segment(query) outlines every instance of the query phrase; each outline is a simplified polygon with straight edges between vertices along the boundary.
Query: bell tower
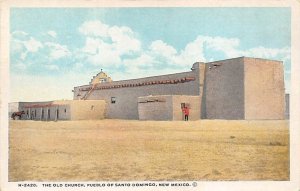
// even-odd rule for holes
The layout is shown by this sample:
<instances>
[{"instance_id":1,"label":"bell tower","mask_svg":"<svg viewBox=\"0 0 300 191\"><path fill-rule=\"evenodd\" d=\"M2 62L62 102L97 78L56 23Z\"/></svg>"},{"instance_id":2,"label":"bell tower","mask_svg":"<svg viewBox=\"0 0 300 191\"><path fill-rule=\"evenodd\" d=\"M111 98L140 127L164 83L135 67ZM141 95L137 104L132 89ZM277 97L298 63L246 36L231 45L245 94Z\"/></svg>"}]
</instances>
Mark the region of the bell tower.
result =
<instances>
[{"instance_id":1,"label":"bell tower","mask_svg":"<svg viewBox=\"0 0 300 191\"><path fill-rule=\"evenodd\" d=\"M92 85L98 84L101 83L112 82L111 76L110 78L106 73L102 71L102 68L101 70L95 77L94 75L89 84Z\"/></svg>"}]
</instances>

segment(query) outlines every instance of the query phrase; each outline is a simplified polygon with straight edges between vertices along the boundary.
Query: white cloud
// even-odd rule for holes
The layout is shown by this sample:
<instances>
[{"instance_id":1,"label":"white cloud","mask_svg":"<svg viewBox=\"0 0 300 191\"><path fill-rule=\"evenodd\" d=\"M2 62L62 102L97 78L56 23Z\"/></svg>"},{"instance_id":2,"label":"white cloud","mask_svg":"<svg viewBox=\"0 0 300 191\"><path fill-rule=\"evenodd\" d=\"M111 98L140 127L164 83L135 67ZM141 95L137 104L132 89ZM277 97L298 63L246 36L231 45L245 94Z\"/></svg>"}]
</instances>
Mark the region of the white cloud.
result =
<instances>
[{"instance_id":1,"label":"white cloud","mask_svg":"<svg viewBox=\"0 0 300 191\"><path fill-rule=\"evenodd\" d=\"M136 70L136 71L140 68L145 67L149 67L153 66L155 62L155 58L150 55L146 53L143 54L135 58L129 59L124 59L123 62L124 65L130 68L130 70Z\"/></svg>"},{"instance_id":2,"label":"white cloud","mask_svg":"<svg viewBox=\"0 0 300 191\"><path fill-rule=\"evenodd\" d=\"M124 26L110 26L103 23L99 21L88 21L79 26L79 32L86 36L84 48L81 48L81 54L85 55L84 57L90 64L109 67L120 65L122 60L121 57L125 55L131 55L139 53L141 50L141 42L135 37L135 33L128 27Z\"/></svg>"},{"instance_id":3,"label":"white cloud","mask_svg":"<svg viewBox=\"0 0 300 191\"><path fill-rule=\"evenodd\" d=\"M25 60L27 56L27 52L22 52L20 56L20 59L24 61Z\"/></svg>"},{"instance_id":4,"label":"white cloud","mask_svg":"<svg viewBox=\"0 0 300 191\"><path fill-rule=\"evenodd\" d=\"M240 43L240 40L236 38L230 38L218 37L200 36L200 38L203 38L206 46L206 48L211 49L216 51L220 51L224 53L227 57L227 58L231 58L240 56L240 52L238 51L238 47Z\"/></svg>"},{"instance_id":5,"label":"white cloud","mask_svg":"<svg viewBox=\"0 0 300 191\"><path fill-rule=\"evenodd\" d=\"M13 32L12 33L12 39L11 50L18 52L23 51L25 50L23 48L27 49L25 51L30 52L36 52L41 48L43 47L43 44L39 41L34 38L29 36L26 32L22 31L15 31Z\"/></svg>"},{"instance_id":6,"label":"white cloud","mask_svg":"<svg viewBox=\"0 0 300 191\"><path fill-rule=\"evenodd\" d=\"M12 53L18 53L24 51L25 47L23 41L18 40L13 38L11 41L10 50L11 48Z\"/></svg>"},{"instance_id":7,"label":"white cloud","mask_svg":"<svg viewBox=\"0 0 300 191\"><path fill-rule=\"evenodd\" d=\"M26 33L22 31L16 31L12 33L13 35L13 39L12 37L11 44L10 48L12 52L12 53L16 53L19 54L20 58L18 58L24 61L26 59L27 55L29 52L34 53L38 51L42 48L43 48L43 44L39 41L32 37L28 37L30 36ZM24 34L26 37L27 38L23 38Z\"/></svg>"},{"instance_id":8,"label":"white cloud","mask_svg":"<svg viewBox=\"0 0 300 191\"><path fill-rule=\"evenodd\" d=\"M157 40L152 42L149 48L151 52L152 52L157 55L160 55L168 57L175 56L173 55L177 54L177 50L173 47L167 44L161 40Z\"/></svg>"},{"instance_id":9,"label":"white cloud","mask_svg":"<svg viewBox=\"0 0 300 191\"><path fill-rule=\"evenodd\" d=\"M175 71L181 68L187 68L191 66L194 62L199 61L205 62L210 61L216 60L216 58L207 58L204 51L213 52L215 55L217 51L218 52L222 53L222 56L225 56L224 59L237 57L241 56L245 56L262 58L282 60L282 61L287 62L290 58L290 48L286 47L280 48L273 48L257 47L247 50L242 50L240 47L240 40L236 38L213 37L207 36L198 36L195 40L187 44L183 49L178 51L170 45L160 40L153 41L148 48L144 50L142 54L137 57L123 60L122 63L126 66L129 71L132 71L137 74L141 74L156 75L159 73L164 73L162 69L167 68L168 70L173 69Z\"/></svg>"},{"instance_id":10,"label":"white cloud","mask_svg":"<svg viewBox=\"0 0 300 191\"><path fill-rule=\"evenodd\" d=\"M86 53L91 54L95 54L97 53L99 48L100 48L102 43L103 43L102 40L94 38L88 37L86 39L85 45L82 49L83 52Z\"/></svg>"},{"instance_id":11,"label":"white cloud","mask_svg":"<svg viewBox=\"0 0 300 191\"><path fill-rule=\"evenodd\" d=\"M94 65L99 66L103 66L110 67L117 66L121 64L121 59L118 53L117 52L105 49L102 49L100 53L90 56L87 57L87 62L88 62Z\"/></svg>"},{"instance_id":12,"label":"white cloud","mask_svg":"<svg viewBox=\"0 0 300 191\"><path fill-rule=\"evenodd\" d=\"M197 39L187 44L185 48L179 52L172 46L160 40L153 41L148 48L149 49L142 51L145 52L138 57L131 59L127 59L123 62L125 66L132 70L134 66L136 71L138 66L138 68L147 68L148 71L150 66L155 70L160 70L163 68L173 68L171 67L178 68L187 67L191 66L194 62L199 61L206 61L203 52L203 39L197 37ZM154 69L158 67L160 69Z\"/></svg>"},{"instance_id":13,"label":"white cloud","mask_svg":"<svg viewBox=\"0 0 300 191\"><path fill-rule=\"evenodd\" d=\"M174 64L182 66L191 66L194 62L201 61L206 61L203 50L203 45L204 41L203 39L198 37L193 41L187 44L185 48L184 49L180 51L180 53L174 60Z\"/></svg>"},{"instance_id":14,"label":"white cloud","mask_svg":"<svg viewBox=\"0 0 300 191\"><path fill-rule=\"evenodd\" d=\"M79 32L86 37L85 44L80 50L78 57L82 62L106 68L115 68L122 66L126 68L126 72L135 73L135 75L156 75L160 73L182 70L184 68L188 68L195 62L199 61L204 62L216 60L223 56L224 59L244 56L284 60L289 60L290 49L288 48L275 49L263 47L257 47L247 50L243 50L240 46L240 40L237 38L228 38L217 36L216 37L199 35L192 41L187 43L185 47L181 49L177 49L171 45L161 40L157 40L150 42L149 46L143 46L143 48L140 40L136 38L137 34L130 28L125 26L112 26L105 24L98 20L84 22L79 28ZM113 73L115 69L111 69Z\"/></svg>"},{"instance_id":15,"label":"white cloud","mask_svg":"<svg viewBox=\"0 0 300 191\"><path fill-rule=\"evenodd\" d=\"M41 42L37 40L32 37L27 41L24 41L24 45L28 52L37 52L40 48L44 47L43 46Z\"/></svg>"},{"instance_id":16,"label":"white cloud","mask_svg":"<svg viewBox=\"0 0 300 191\"><path fill-rule=\"evenodd\" d=\"M289 61L290 59L290 55L291 51L289 47L277 48L267 48L260 46L261 47L256 47L245 51L242 53L246 56L254 57L267 58L274 59L278 59L278 58L285 62Z\"/></svg>"},{"instance_id":17,"label":"white cloud","mask_svg":"<svg viewBox=\"0 0 300 191\"><path fill-rule=\"evenodd\" d=\"M133 53L139 51L141 47L140 48L141 44L140 41L134 37L134 33L133 32L130 28L126 27L120 27L114 26L109 28L108 33L113 43L112 44L113 48L121 55Z\"/></svg>"},{"instance_id":18,"label":"white cloud","mask_svg":"<svg viewBox=\"0 0 300 191\"><path fill-rule=\"evenodd\" d=\"M50 58L54 59L54 60L69 56L71 56L71 52L70 51L66 45L62 45L57 43L50 42L46 42L45 44L48 48L49 46L50 52Z\"/></svg>"},{"instance_id":19,"label":"white cloud","mask_svg":"<svg viewBox=\"0 0 300 191\"><path fill-rule=\"evenodd\" d=\"M57 33L54 31L48 31L47 34L52 37L55 38L57 37Z\"/></svg>"},{"instance_id":20,"label":"white cloud","mask_svg":"<svg viewBox=\"0 0 300 191\"><path fill-rule=\"evenodd\" d=\"M109 26L99 21L86 21L80 26L79 31L81 33L87 36L93 36L104 37L108 37L108 32Z\"/></svg>"},{"instance_id":21,"label":"white cloud","mask_svg":"<svg viewBox=\"0 0 300 191\"><path fill-rule=\"evenodd\" d=\"M29 34L23 31L13 31L12 34L13 37L21 38L29 36L27 35Z\"/></svg>"}]
</instances>

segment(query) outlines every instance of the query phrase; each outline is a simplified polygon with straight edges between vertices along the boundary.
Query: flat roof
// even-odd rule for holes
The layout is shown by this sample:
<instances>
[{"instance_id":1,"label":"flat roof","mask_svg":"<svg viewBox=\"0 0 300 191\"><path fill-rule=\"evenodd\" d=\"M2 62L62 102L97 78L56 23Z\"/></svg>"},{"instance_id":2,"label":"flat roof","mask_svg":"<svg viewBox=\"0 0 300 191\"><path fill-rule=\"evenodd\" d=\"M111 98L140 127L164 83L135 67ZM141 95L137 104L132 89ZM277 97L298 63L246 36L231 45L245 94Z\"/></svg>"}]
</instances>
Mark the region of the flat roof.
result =
<instances>
[{"instance_id":1,"label":"flat roof","mask_svg":"<svg viewBox=\"0 0 300 191\"><path fill-rule=\"evenodd\" d=\"M269 61L282 62L284 61L281 61L277 60L262 58L250 57L244 56L240 56L242 57L238 57L226 59L209 62L204 63L207 64L212 63L225 61L232 60L245 58L250 59L256 59Z\"/></svg>"}]
</instances>

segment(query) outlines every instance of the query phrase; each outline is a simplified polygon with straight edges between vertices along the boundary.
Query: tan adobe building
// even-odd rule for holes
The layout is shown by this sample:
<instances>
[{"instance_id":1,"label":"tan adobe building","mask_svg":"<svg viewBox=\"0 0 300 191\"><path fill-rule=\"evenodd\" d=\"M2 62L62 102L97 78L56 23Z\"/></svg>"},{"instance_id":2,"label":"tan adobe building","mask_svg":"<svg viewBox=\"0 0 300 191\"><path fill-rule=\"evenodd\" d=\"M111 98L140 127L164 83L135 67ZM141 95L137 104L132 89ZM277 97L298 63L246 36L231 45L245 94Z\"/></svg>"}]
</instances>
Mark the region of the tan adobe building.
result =
<instances>
[{"instance_id":1,"label":"tan adobe building","mask_svg":"<svg viewBox=\"0 0 300 191\"><path fill-rule=\"evenodd\" d=\"M106 118L119 119L165 120L182 120L177 113L181 113L181 108L183 104L190 105L192 120L203 119L285 119L285 100L284 77L283 63L279 61L256 58L239 57L231 59L205 63L197 62L192 66L191 71L166 75L148 77L136 79L117 81L112 81L108 75L101 71L97 76L92 79L90 84L76 87L74 89L74 100L105 100L106 104ZM152 101L150 96L156 96L158 101Z\"/></svg>"},{"instance_id":2,"label":"tan adobe building","mask_svg":"<svg viewBox=\"0 0 300 191\"><path fill-rule=\"evenodd\" d=\"M189 115L190 120L208 119L234 119L238 120L247 119L283 119L288 118L288 95L285 99L284 76L283 62L279 61L256 58L241 57L230 59L205 63L199 62L194 63L190 71L179 73L126 80L114 81L107 74L102 71L92 78L89 85L74 87L74 100L60 101L36 102L25 102L11 103L9 108L10 114L16 111L25 111L21 119L48 120L66 120L99 119L107 118L114 119L166 120L183 120L183 115L182 108L186 106L189 108Z\"/></svg>"},{"instance_id":3,"label":"tan adobe building","mask_svg":"<svg viewBox=\"0 0 300 191\"><path fill-rule=\"evenodd\" d=\"M10 115L11 117L12 112L20 111L24 111L24 113L20 119L27 120L55 121L58 120L83 120L100 119L104 119L105 115L105 111L106 105L105 101L101 100L61 100L57 101L37 102L20 102L10 103L10 108L12 108Z\"/></svg>"}]
</instances>

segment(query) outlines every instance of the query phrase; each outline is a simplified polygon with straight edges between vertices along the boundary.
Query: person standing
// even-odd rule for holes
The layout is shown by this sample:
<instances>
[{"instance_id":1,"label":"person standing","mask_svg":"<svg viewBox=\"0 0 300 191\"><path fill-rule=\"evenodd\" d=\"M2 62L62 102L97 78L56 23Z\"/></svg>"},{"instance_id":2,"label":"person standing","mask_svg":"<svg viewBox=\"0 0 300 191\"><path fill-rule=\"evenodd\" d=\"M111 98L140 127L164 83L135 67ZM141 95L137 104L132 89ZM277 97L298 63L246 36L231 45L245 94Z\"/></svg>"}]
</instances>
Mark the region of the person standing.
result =
<instances>
[{"instance_id":1,"label":"person standing","mask_svg":"<svg viewBox=\"0 0 300 191\"><path fill-rule=\"evenodd\" d=\"M189 109L186 105L183 109L184 119L186 121L188 121L189 115Z\"/></svg>"}]
</instances>

